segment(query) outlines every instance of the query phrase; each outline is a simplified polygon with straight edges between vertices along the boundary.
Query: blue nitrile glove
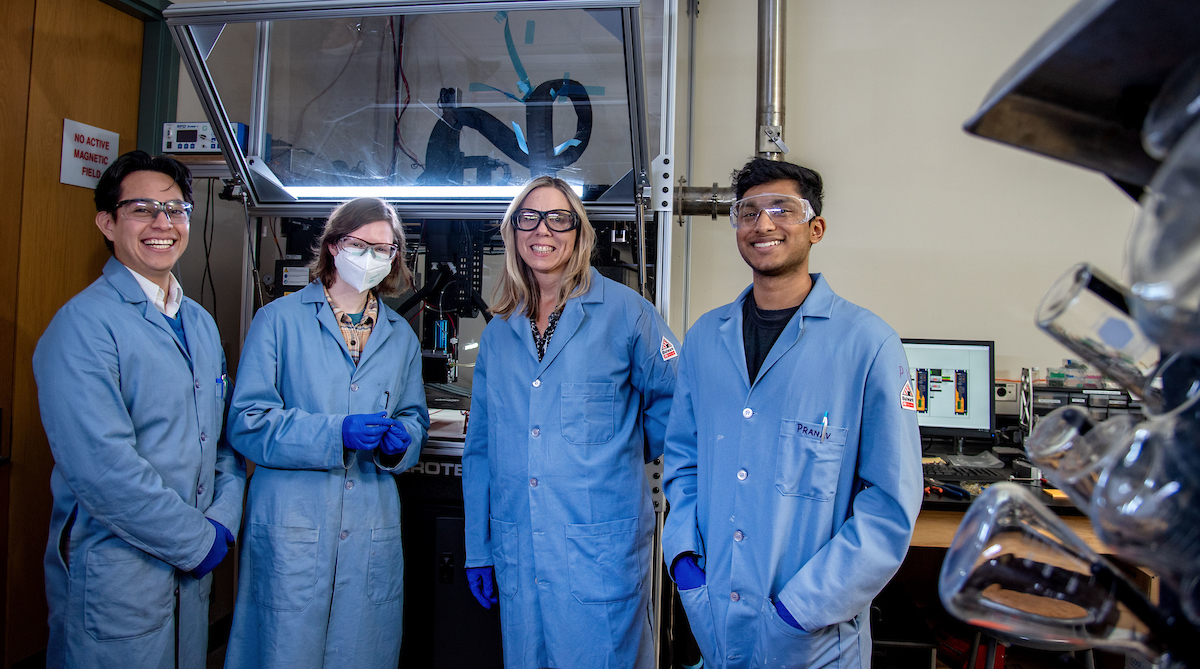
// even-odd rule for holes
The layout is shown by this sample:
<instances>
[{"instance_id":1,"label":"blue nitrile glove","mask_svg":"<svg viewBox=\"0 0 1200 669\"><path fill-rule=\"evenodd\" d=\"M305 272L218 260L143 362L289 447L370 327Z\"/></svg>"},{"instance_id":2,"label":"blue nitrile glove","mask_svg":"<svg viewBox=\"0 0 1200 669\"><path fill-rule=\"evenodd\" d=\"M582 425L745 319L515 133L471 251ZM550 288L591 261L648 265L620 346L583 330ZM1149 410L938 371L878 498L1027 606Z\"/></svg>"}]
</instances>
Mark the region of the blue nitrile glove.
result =
<instances>
[{"instance_id":1,"label":"blue nitrile glove","mask_svg":"<svg viewBox=\"0 0 1200 669\"><path fill-rule=\"evenodd\" d=\"M672 574L679 590L688 590L700 587L706 583L706 573L697 565L696 556L688 554L676 559L672 569Z\"/></svg>"},{"instance_id":2,"label":"blue nitrile glove","mask_svg":"<svg viewBox=\"0 0 1200 669\"><path fill-rule=\"evenodd\" d=\"M470 590L479 603L486 609L490 609L492 605L497 604L498 600L496 593L494 570L492 566L468 568L465 571Z\"/></svg>"},{"instance_id":3,"label":"blue nitrile glove","mask_svg":"<svg viewBox=\"0 0 1200 669\"><path fill-rule=\"evenodd\" d=\"M773 603L782 620L794 628L804 631L804 629L793 617L779 598L775 598Z\"/></svg>"},{"instance_id":4,"label":"blue nitrile glove","mask_svg":"<svg viewBox=\"0 0 1200 669\"><path fill-rule=\"evenodd\" d=\"M357 450L371 450L379 446L382 438L394 421L386 417L386 412L381 412L374 414L350 414L343 420L342 433L343 443L346 448Z\"/></svg>"},{"instance_id":5,"label":"blue nitrile glove","mask_svg":"<svg viewBox=\"0 0 1200 669\"><path fill-rule=\"evenodd\" d=\"M401 423L397 421L391 426L383 436L381 445L381 449L384 454L391 455L396 455L403 454L411 444L411 438L406 429Z\"/></svg>"},{"instance_id":6,"label":"blue nitrile glove","mask_svg":"<svg viewBox=\"0 0 1200 669\"><path fill-rule=\"evenodd\" d=\"M199 565L190 572L194 578L201 579L215 568L227 554L229 544L234 543L234 537L228 529L218 522L210 518L206 518L213 526L216 531L212 547Z\"/></svg>"}]
</instances>

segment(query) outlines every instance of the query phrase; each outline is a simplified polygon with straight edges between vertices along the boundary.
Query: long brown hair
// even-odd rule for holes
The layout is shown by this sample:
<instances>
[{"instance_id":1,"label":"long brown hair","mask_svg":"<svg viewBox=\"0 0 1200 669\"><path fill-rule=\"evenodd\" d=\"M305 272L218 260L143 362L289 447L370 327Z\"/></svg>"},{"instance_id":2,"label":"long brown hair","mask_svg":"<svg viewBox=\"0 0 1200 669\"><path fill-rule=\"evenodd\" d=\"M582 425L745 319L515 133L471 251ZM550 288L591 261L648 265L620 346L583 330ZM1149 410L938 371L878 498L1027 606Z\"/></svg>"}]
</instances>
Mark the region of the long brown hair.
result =
<instances>
[{"instance_id":1,"label":"long brown hair","mask_svg":"<svg viewBox=\"0 0 1200 669\"><path fill-rule=\"evenodd\" d=\"M340 205L331 214L315 250L315 256L309 267L311 274L320 279L325 287L331 286L336 278L336 267L329 246L336 246L340 240L365 225L378 221L387 221L392 229L395 244L398 248L397 256L393 259L391 271L381 282L377 288L379 294L387 296L399 295L402 290L411 286L412 276L405 262L406 243L402 224L396 210L385 201L375 197L360 197Z\"/></svg>"},{"instance_id":2,"label":"long brown hair","mask_svg":"<svg viewBox=\"0 0 1200 669\"><path fill-rule=\"evenodd\" d=\"M512 217L533 190L543 187L553 187L562 193L579 219L575 246L569 259L558 291L555 310L561 308L568 299L582 295L591 288L590 258L595 247L595 233L581 200L566 182L552 176L540 176L530 181L510 204L501 223L500 230L505 247L505 266L494 289L492 313L506 318L523 305L525 314L532 320L537 318L541 296L539 287L533 272L518 253Z\"/></svg>"}]
</instances>

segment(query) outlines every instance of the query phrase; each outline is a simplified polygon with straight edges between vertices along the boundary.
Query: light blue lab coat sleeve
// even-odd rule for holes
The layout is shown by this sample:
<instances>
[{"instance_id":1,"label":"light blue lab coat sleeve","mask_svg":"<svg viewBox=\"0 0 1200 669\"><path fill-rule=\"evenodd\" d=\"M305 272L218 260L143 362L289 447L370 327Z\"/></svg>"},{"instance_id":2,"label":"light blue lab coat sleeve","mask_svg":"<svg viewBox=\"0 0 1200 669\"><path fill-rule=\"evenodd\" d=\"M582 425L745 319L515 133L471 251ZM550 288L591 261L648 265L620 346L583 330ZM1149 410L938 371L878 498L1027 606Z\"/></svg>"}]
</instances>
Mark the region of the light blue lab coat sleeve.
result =
<instances>
[{"instance_id":1,"label":"light blue lab coat sleeve","mask_svg":"<svg viewBox=\"0 0 1200 669\"><path fill-rule=\"evenodd\" d=\"M650 462L662 455L664 448L663 444L676 383L679 344L669 327L656 310L647 305L641 312L634 329L632 383L641 393L642 401L645 461Z\"/></svg>"},{"instance_id":2,"label":"light blue lab coat sleeve","mask_svg":"<svg viewBox=\"0 0 1200 669\"><path fill-rule=\"evenodd\" d=\"M352 459L343 446L341 430L346 414L311 413L294 407L285 407L277 384L282 377L280 370L289 364L304 365L307 357L303 346L286 352L292 359L286 360L277 340L281 326L276 319L274 310L270 306L262 308L255 317L243 347L228 425L227 435L232 446L252 462L274 469L308 470L326 470L349 467Z\"/></svg>"},{"instance_id":3,"label":"light blue lab coat sleeve","mask_svg":"<svg viewBox=\"0 0 1200 669\"><path fill-rule=\"evenodd\" d=\"M485 337L478 352L472 380L472 398L462 460L463 470L462 483L464 500L466 568L494 565L490 532L490 482L491 478L489 458L489 420L487 402L487 368L490 346Z\"/></svg>"},{"instance_id":4,"label":"light blue lab coat sleeve","mask_svg":"<svg viewBox=\"0 0 1200 669\"><path fill-rule=\"evenodd\" d=\"M673 400L665 436L664 475L664 488L669 507L664 526L662 539L665 563L669 568L679 556L685 553L694 553L702 558L705 554L697 522L698 448L696 422L691 387L694 376L693 363L685 346L681 353L682 361L679 365Z\"/></svg>"},{"instance_id":5,"label":"light blue lab coat sleeve","mask_svg":"<svg viewBox=\"0 0 1200 669\"><path fill-rule=\"evenodd\" d=\"M426 442L430 423L424 390L422 371L422 360L419 347L415 347L407 363L403 393L391 411L389 416L403 425L412 441L409 447L399 459L385 454L379 449L374 449L374 461L377 467L384 471L400 473L415 465Z\"/></svg>"},{"instance_id":6,"label":"light blue lab coat sleeve","mask_svg":"<svg viewBox=\"0 0 1200 669\"><path fill-rule=\"evenodd\" d=\"M850 619L864 610L897 571L908 549L922 497L921 446L915 411L902 409L899 395L908 377L907 360L898 337L893 333L880 347L868 371L864 395L858 459L859 492L852 502L852 516L843 524L835 536L815 554L785 586L779 597L804 629L813 630Z\"/></svg>"},{"instance_id":7,"label":"light blue lab coat sleeve","mask_svg":"<svg viewBox=\"0 0 1200 669\"><path fill-rule=\"evenodd\" d=\"M244 458L232 449L223 431L222 436L217 448L214 477L213 499L211 504L204 512L205 516L219 523L229 530L236 540L240 529L246 480L246 468ZM228 423L229 409L233 392L227 392L224 413L224 421ZM221 353L221 369L224 378L228 378L225 356Z\"/></svg>"},{"instance_id":8,"label":"light blue lab coat sleeve","mask_svg":"<svg viewBox=\"0 0 1200 669\"><path fill-rule=\"evenodd\" d=\"M58 314L39 343L33 359L41 413L55 464L80 503L96 521L128 543L184 571L191 571L204 559L215 538L215 530L200 510L185 502L176 490L167 487L156 469L136 451L137 433L121 394L118 352L105 323L69 305ZM164 420L174 419L183 407L164 407Z\"/></svg>"}]
</instances>

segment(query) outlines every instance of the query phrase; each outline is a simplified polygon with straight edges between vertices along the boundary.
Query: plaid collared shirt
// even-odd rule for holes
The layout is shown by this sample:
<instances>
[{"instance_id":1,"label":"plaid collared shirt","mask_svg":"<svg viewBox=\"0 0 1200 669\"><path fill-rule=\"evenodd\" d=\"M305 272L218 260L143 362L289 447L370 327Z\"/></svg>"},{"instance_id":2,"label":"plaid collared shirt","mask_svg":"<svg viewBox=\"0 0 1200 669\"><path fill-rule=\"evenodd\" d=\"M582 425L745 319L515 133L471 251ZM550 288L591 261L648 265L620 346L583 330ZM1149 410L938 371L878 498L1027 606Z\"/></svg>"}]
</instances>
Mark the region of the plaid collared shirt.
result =
<instances>
[{"instance_id":1,"label":"plaid collared shirt","mask_svg":"<svg viewBox=\"0 0 1200 669\"><path fill-rule=\"evenodd\" d=\"M378 312L378 303L373 293L369 295L362 317L358 324L354 324L349 315L334 305L326 288L325 295L328 303L333 311L335 319L338 323L350 354L356 366L371 334Z\"/></svg>"}]
</instances>

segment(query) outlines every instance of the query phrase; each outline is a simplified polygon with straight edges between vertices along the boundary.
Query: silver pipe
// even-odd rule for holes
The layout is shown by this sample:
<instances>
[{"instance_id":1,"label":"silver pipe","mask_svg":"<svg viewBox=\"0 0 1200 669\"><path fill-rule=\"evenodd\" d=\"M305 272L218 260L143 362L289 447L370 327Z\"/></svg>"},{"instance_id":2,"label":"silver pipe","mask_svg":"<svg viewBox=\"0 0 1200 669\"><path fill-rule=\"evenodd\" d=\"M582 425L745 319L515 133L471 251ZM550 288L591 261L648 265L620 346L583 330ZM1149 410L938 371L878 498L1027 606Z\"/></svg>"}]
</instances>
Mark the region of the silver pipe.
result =
<instances>
[{"instance_id":1,"label":"silver pipe","mask_svg":"<svg viewBox=\"0 0 1200 669\"><path fill-rule=\"evenodd\" d=\"M714 221L721 215L727 215L734 199L734 189L730 187L720 187L715 181L711 187L698 187L692 186L680 187L676 188L675 212L682 216L710 216Z\"/></svg>"},{"instance_id":2,"label":"silver pipe","mask_svg":"<svg viewBox=\"0 0 1200 669\"><path fill-rule=\"evenodd\" d=\"M785 0L758 0L758 36L756 138L758 156L774 160L781 160L786 149L782 144L784 117L785 77L785 39L784 32L786 20Z\"/></svg>"},{"instance_id":3,"label":"silver pipe","mask_svg":"<svg viewBox=\"0 0 1200 669\"><path fill-rule=\"evenodd\" d=\"M687 146L686 183L691 183L693 178L694 148L695 77L696 33L696 24L698 12L698 0L688 0L688 49L687 100L686 105L687 125L686 148ZM691 217L686 219L682 307L682 328L679 335L684 335L690 324L690 298L693 234Z\"/></svg>"}]
</instances>

